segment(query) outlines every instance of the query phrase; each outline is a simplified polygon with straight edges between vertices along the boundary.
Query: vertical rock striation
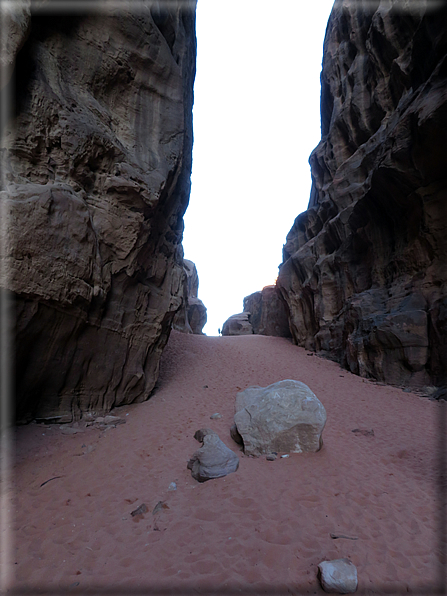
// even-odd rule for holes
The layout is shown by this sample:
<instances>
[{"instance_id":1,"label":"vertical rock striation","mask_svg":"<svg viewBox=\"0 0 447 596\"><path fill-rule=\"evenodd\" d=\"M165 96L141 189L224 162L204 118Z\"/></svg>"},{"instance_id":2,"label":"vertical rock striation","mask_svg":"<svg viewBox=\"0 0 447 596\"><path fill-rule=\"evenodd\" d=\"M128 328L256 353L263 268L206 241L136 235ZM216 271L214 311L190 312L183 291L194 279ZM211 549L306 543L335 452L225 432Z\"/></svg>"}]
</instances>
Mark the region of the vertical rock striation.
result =
<instances>
[{"instance_id":1,"label":"vertical rock striation","mask_svg":"<svg viewBox=\"0 0 447 596\"><path fill-rule=\"evenodd\" d=\"M445 2L409 2L377 0L373 2L336 2L328 22L324 45L321 102L322 139L310 157L313 184L308 210L298 216L287 237L277 285L288 306L294 342L339 361L355 373L391 383L416 387L428 384L442 385L447 383L447 136L447 11Z\"/></svg>"},{"instance_id":2,"label":"vertical rock striation","mask_svg":"<svg viewBox=\"0 0 447 596\"><path fill-rule=\"evenodd\" d=\"M97 3L86 13L76 13L76 2L59 15L51 12L51 2L31 10L30 23L22 26L28 37L15 58L15 73L16 108L2 137L4 187L1 194L3 216L8 225L2 228L2 287L14 293L16 308L16 387L18 420L59 417L67 421L87 410L103 412L114 406L148 399L157 378L160 355L169 335L173 317L181 305L184 275L182 246L183 216L189 200L192 153L192 112L196 49L195 28L195 0L171 2L124 3L118 11L115 4Z\"/></svg>"},{"instance_id":3,"label":"vertical rock striation","mask_svg":"<svg viewBox=\"0 0 447 596\"><path fill-rule=\"evenodd\" d=\"M202 330L207 321L207 310L204 304L198 297L198 293L199 281L197 269L194 263L188 259L183 259L183 265L185 274L183 287L182 306L175 316L172 325L173 329L186 333L203 334Z\"/></svg>"},{"instance_id":4,"label":"vertical rock striation","mask_svg":"<svg viewBox=\"0 0 447 596\"><path fill-rule=\"evenodd\" d=\"M228 318L224 323L222 329L222 335L248 335L253 334L284 337L290 338L291 337L286 306L280 296L276 286L272 285L270 286L265 286L262 290L245 297L243 301L243 312L234 315Z\"/></svg>"},{"instance_id":5,"label":"vertical rock striation","mask_svg":"<svg viewBox=\"0 0 447 596\"><path fill-rule=\"evenodd\" d=\"M244 298L243 302L244 312L249 312L249 321L252 326L254 334L283 337L291 338L285 304L281 299L275 285L266 286L260 291L254 293Z\"/></svg>"}]
</instances>

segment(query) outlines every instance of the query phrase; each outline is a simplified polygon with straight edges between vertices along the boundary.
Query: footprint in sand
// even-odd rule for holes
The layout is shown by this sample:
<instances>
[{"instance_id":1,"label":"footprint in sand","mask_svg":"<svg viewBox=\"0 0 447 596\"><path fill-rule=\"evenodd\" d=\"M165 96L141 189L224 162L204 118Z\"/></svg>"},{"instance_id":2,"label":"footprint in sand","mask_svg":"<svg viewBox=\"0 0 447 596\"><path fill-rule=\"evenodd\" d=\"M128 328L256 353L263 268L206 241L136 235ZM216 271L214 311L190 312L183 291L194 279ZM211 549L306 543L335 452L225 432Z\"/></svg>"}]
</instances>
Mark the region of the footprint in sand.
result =
<instances>
[{"instance_id":1,"label":"footprint in sand","mask_svg":"<svg viewBox=\"0 0 447 596\"><path fill-rule=\"evenodd\" d=\"M287 545L293 543L293 538L290 534L285 531L278 531L274 528L270 528L265 531L259 533L259 538L264 541L270 544L283 545Z\"/></svg>"},{"instance_id":2,"label":"footprint in sand","mask_svg":"<svg viewBox=\"0 0 447 596\"><path fill-rule=\"evenodd\" d=\"M221 516L221 512L215 512L207 510L201 509L200 509L195 513L194 517L202 521L209 521L211 522L218 521Z\"/></svg>"},{"instance_id":3,"label":"footprint in sand","mask_svg":"<svg viewBox=\"0 0 447 596\"><path fill-rule=\"evenodd\" d=\"M254 508L256 504L253 498L248 498L232 497L230 500L231 503L239 507L246 508L251 507L249 508Z\"/></svg>"}]
</instances>

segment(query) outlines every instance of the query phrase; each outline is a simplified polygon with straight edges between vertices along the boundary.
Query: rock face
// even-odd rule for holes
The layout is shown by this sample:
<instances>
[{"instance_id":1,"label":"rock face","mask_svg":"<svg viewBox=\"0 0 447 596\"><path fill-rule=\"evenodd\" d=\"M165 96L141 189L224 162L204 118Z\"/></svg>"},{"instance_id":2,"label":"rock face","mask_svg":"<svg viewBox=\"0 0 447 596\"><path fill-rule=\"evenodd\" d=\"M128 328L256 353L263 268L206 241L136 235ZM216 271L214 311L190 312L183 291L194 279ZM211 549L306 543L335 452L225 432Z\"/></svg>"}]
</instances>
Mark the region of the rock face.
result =
<instances>
[{"instance_id":1,"label":"rock face","mask_svg":"<svg viewBox=\"0 0 447 596\"><path fill-rule=\"evenodd\" d=\"M239 459L237 455L223 443L215 431L206 428L196 431L194 437L200 442L202 442L202 447L194 453L187 466L191 471L193 478L200 482L204 482L211 479L222 477L237 470L239 465Z\"/></svg>"},{"instance_id":2,"label":"rock face","mask_svg":"<svg viewBox=\"0 0 447 596\"><path fill-rule=\"evenodd\" d=\"M222 336L228 336L249 335L253 334L253 329L251 324L249 321L249 313L245 312L233 315L226 320L223 325L222 332Z\"/></svg>"},{"instance_id":3,"label":"rock face","mask_svg":"<svg viewBox=\"0 0 447 596\"><path fill-rule=\"evenodd\" d=\"M447 182L446 138L447 122L447 9L445 3L415 2L405 9L400 2L376 1L367 3L335 3L328 23L324 45L321 103L322 140L310 157L313 183L308 210L297 217L288 235L277 285L289 308L291 329L295 343L317 351L343 364L354 373L391 383L415 386L447 384L447 215L445 193Z\"/></svg>"},{"instance_id":4,"label":"rock face","mask_svg":"<svg viewBox=\"0 0 447 596\"><path fill-rule=\"evenodd\" d=\"M284 380L265 387L250 387L237 394L234 420L237 432L242 438L245 454L257 456L274 452L293 452L297 453L318 451L322 446L322 434L326 421L327 415L324 407L312 391L303 383L293 380ZM233 439L238 439L234 427L232 433Z\"/></svg>"},{"instance_id":5,"label":"rock face","mask_svg":"<svg viewBox=\"0 0 447 596\"><path fill-rule=\"evenodd\" d=\"M2 25L2 33L0 37L0 71L1 75L0 88L4 88L9 83L15 64L16 57L26 40L29 34L31 21L31 0L23 0L23 1L9 7L3 5L1 13Z\"/></svg>"},{"instance_id":6,"label":"rock face","mask_svg":"<svg viewBox=\"0 0 447 596\"><path fill-rule=\"evenodd\" d=\"M320 581L323 589L329 593L337 593L344 594L356 592L358 583L357 574L357 570L354 564L348 559L344 558L330 561L324 561L318 565Z\"/></svg>"},{"instance_id":7,"label":"rock face","mask_svg":"<svg viewBox=\"0 0 447 596\"><path fill-rule=\"evenodd\" d=\"M17 416L19 420L60 416L59 420L72 420L88 410L104 413L114 406L148 399L157 378L160 356L169 334L173 318L181 305L184 276L182 250L183 215L189 200L192 153L192 110L196 52L194 0L177 3L139 2L137 11L102 7L101 12L55 14L32 9L29 23L18 24L23 39L14 44L18 54L8 59L15 63L16 105L2 140L2 168L6 185L2 191L2 286L14 294L16 307L15 323Z\"/></svg>"},{"instance_id":8,"label":"rock face","mask_svg":"<svg viewBox=\"0 0 447 596\"><path fill-rule=\"evenodd\" d=\"M265 286L262 290L245 297L243 302L244 312L249 312L249 321L252 326L254 334L284 337L291 337L286 306L280 296L276 286Z\"/></svg>"},{"instance_id":9,"label":"rock face","mask_svg":"<svg viewBox=\"0 0 447 596\"><path fill-rule=\"evenodd\" d=\"M199 280L197 270L195 264L191 261L184 259L183 266L185 274L183 290L183 301L182 306L175 316L173 323L173 328L181 332L197 334L202 334L202 330L207 320L207 311L205 306L202 301L198 298L198 290Z\"/></svg>"},{"instance_id":10,"label":"rock face","mask_svg":"<svg viewBox=\"0 0 447 596\"><path fill-rule=\"evenodd\" d=\"M285 337L291 337L285 303L281 298L276 286L266 286L262 290L245 297L243 302L244 312L233 315L225 321L222 331L222 335L246 335L255 334Z\"/></svg>"}]
</instances>

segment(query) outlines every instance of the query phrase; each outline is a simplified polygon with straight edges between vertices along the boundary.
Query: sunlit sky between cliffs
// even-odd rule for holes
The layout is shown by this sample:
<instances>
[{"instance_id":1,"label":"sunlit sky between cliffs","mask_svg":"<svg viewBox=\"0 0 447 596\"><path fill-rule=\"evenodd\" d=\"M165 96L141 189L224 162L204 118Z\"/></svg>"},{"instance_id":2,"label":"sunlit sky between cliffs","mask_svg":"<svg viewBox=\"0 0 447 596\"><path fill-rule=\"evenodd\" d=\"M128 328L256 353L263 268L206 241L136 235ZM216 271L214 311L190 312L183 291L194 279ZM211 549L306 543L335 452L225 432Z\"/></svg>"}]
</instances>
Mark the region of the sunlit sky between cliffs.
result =
<instances>
[{"instance_id":1,"label":"sunlit sky between cliffs","mask_svg":"<svg viewBox=\"0 0 447 596\"><path fill-rule=\"evenodd\" d=\"M307 208L311 184L309 155L320 140L320 78L324 35L333 0L316 0L304 4L297 0L236 0L197 0L197 71L195 83L192 188L189 207L185 215L184 257L195 262L199 276L199 297L207 308L208 321L203 331L209 335L216 335L228 317L243 310L243 298L267 285L275 283L286 237L297 215Z\"/></svg>"}]
</instances>

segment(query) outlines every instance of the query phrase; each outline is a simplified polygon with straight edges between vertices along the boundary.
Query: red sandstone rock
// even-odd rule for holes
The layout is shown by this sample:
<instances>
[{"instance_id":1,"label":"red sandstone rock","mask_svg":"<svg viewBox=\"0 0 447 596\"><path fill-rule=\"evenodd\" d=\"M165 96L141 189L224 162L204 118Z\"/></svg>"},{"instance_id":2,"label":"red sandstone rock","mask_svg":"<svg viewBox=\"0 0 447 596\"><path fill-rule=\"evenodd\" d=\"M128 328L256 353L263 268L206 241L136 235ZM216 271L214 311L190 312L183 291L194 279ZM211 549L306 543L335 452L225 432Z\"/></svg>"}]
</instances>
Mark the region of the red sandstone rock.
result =
<instances>
[{"instance_id":1,"label":"red sandstone rock","mask_svg":"<svg viewBox=\"0 0 447 596\"><path fill-rule=\"evenodd\" d=\"M245 297L243 302L244 308L244 312L249 312L249 321L253 328L253 333L261 335L265 335L283 337L291 337L287 315L286 304L281 298L276 286L265 286L262 290Z\"/></svg>"},{"instance_id":2,"label":"red sandstone rock","mask_svg":"<svg viewBox=\"0 0 447 596\"><path fill-rule=\"evenodd\" d=\"M202 330L207 320L207 310L204 304L198 297L198 292L199 280L196 266L192 261L183 259L183 266L185 275L183 287L183 300L181 308L177 312L174 318L173 324L173 328L178 331L197 334L202 334Z\"/></svg>"},{"instance_id":3,"label":"red sandstone rock","mask_svg":"<svg viewBox=\"0 0 447 596\"><path fill-rule=\"evenodd\" d=\"M183 215L189 200L192 140L192 107L196 49L194 0L159 7L158 2L141 11L123 8L74 15L34 14L29 25L26 14L19 14L17 41L11 42L8 63L16 65L16 108L2 138L2 171L7 187L2 189L2 283L13 294L16 306L15 322L17 417L22 420L59 416L63 422L91 409L102 414L114 406L148 399L157 379L160 356L170 333L173 317L181 305L183 271L181 253Z\"/></svg>"},{"instance_id":4,"label":"red sandstone rock","mask_svg":"<svg viewBox=\"0 0 447 596\"><path fill-rule=\"evenodd\" d=\"M277 286L289 308L290 326L295 343L317 351L341 363L356 374L392 383L414 386L445 385L447 380L447 212L445 208L447 103L446 49L447 45L447 10L445 4L414 3L408 11L382 1L358 9L355 3L336 3L329 20L324 45L321 104L322 140L310 157L313 183L308 210L297 217L287 237Z\"/></svg>"},{"instance_id":5,"label":"red sandstone rock","mask_svg":"<svg viewBox=\"0 0 447 596\"><path fill-rule=\"evenodd\" d=\"M226 320L223 325L222 332L222 336L228 336L249 335L253 334L253 329L251 324L249 320L250 313L244 312L233 315Z\"/></svg>"}]
</instances>

